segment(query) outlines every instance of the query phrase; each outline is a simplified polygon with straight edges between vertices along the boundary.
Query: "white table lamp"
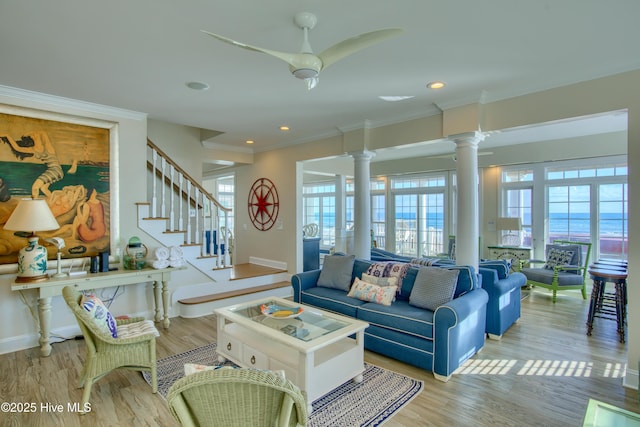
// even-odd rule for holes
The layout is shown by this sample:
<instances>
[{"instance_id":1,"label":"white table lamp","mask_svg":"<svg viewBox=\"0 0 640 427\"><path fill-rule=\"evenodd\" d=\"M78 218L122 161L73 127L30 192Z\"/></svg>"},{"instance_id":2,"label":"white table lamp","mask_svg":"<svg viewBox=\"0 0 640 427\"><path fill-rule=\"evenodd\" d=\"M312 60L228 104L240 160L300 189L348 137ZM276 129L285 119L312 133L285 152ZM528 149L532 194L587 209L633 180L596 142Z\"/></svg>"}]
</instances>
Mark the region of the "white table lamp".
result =
<instances>
[{"instance_id":1,"label":"white table lamp","mask_svg":"<svg viewBox=\"0 0 640 427\"><path fill-rule=\"evenodd\" d=\"M520 235L522 227L521 218L517 217L499 217L497 221L497 229L501 234L501 242L503 245L516 246L520 246L521 242L521 235ZM507 231L506 235L502 234L502 231Z\"/></svg>"},{"instance_id":2,"label":"white table lamp","mask_svg":"<svg viewBox=\"0 0 640 427\"><path fill-rule=\"evenodd\" d=\"M18 273L16 282L32 282L47 279L47 260L48 256L47 251L44 247L38 244L39 239L34 233L38 231L46 231L59 229L59 225L44 199L29 199L25 198L20 200L18 204L4 226L4 230L21 231L30 231L31 235L28 238L29 243L27 247L20 249L18 257Z\"/></svg>"}]
</instances>

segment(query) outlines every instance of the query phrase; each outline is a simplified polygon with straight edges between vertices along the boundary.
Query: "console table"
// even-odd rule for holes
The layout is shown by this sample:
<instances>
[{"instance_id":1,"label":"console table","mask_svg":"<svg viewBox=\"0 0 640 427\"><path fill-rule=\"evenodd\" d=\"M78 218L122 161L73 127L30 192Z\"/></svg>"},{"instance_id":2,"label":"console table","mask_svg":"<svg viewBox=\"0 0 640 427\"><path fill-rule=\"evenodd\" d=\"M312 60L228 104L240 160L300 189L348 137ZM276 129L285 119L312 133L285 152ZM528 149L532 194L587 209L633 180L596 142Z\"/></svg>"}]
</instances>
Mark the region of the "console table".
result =
<instances>
[{"instance_id":1,"label":"console table","mask_svg":"<svg viewBox=\"0 0 640 427\"><path fill-rule=\"evenodd\" d=\"M66 286L74 286L78 291L143 283L148 282L153 282L153 290L155 306L155 321L159 323L162 319L164 328L168 328L170 324L168 313L169 304L168 285L172 271L178 268L160 269L120 270L59 278L52 278L38 282L26 283L13 283L11 288L14 292L35 288L38 292L38 302L40 330L40 339L41 355L46 357L51 354L50 336L51 314L51 297L62 295L62 289ZM162 300L162 313L160 313L160 293Z\"/></svg>"},{"instance_id":2,"label":"console table","mask_svg":"<svg viewBox=\"0 0 640 427\"><path fill-rule=\"evenodd\" d=\"M520 260L527 260L531 259L531 248L523 247L507 246L503 246L500 245L496 246L488 246L489 251L489 255L491 259L512 259L512 271L517 271L517 267L520 265Z\"/></svg>"}]
</instances>

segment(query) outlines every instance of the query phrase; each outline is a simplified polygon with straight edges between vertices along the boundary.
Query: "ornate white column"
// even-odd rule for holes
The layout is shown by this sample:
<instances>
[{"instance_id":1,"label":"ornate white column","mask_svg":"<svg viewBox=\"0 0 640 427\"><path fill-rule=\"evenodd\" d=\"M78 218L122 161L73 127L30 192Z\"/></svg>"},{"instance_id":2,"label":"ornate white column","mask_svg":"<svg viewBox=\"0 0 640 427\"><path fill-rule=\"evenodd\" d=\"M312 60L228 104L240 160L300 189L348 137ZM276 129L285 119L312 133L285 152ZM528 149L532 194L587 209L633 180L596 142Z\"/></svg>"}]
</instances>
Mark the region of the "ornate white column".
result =
<instances>
[{"instance_id":1,"label":"ornate white column","mask_svg":"<svg viewBox=\"0 0 640 427\"><path fill-rule=\"evenodd\" d=\"M370 199L370 161L376 153L366 151L348 153L354 158L354 253L356 257L369 260L371 256L371 243L370 232L371 228Z\"/></svg>"},{"instance_id":2,"label":"ornate white column","mask_svg":"<svg viewBox=\"0 0 640 427\"><path fill-rule=\"evenodd\" d=\"M478 191L478 163L477 158L478 144L484 139L484 135L478 131L448 136L456 145L456 228L456 264L474 266L477 271L479 260L479 214Z\"/></svg>"}]
</instances>

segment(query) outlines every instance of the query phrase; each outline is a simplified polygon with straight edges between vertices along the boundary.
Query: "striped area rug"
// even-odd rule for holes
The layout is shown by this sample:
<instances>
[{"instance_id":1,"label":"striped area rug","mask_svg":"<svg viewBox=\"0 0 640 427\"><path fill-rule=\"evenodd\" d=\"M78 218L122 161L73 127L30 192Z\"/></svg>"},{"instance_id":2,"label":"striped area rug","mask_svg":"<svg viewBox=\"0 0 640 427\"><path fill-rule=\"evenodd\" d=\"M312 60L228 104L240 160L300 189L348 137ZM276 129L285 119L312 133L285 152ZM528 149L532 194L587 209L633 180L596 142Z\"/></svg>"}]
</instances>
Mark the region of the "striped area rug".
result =
<instances>
[{"instance_id":1,"label":"striped area rug","mask_svg":"<svg viewBox=\"0 0 640 427\"><path fill-rule=\"evenodd\" d=\"M347 382L331 392L313 402L313 410L308 419L308 426L313 427L340 426L380 426L407 404L423 390L424 382L366 363L362 383ZM184 375L184 363L192 363L210 365L217 364L216 344L214 343L158 360L157 364L158 378L158 392L165 398L169 388L173 383ZM142 374L146 381L150 383L150 377L147 371Z\"/></svg>"}]
</instances>

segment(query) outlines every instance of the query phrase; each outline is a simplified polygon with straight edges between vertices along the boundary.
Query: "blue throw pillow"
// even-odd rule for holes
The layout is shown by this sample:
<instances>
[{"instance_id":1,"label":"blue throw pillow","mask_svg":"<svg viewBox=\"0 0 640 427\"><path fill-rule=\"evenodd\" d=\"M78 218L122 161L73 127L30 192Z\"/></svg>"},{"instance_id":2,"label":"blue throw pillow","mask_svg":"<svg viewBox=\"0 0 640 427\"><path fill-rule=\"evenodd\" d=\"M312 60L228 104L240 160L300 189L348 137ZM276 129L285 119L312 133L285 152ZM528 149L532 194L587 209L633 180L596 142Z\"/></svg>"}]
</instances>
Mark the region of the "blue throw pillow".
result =
<instances>
[{"instance_id":1,"label":"blue throw pillow","mask_svg":"<svg viewBox=\"0 0 640 427\"><path fill-rule=\"evenodd\" d=\"M417 273L415 281L409 300L410 305L435 311L438 307L452 300L457 284L459 271L455 270L436 267L421 267Z\"/></svg>"},{"instance_id":2,"label":"blue throw pillow","mask_svg":"<svg viewBox=\"0 0 640 427\"><path fill-rule=\"evenodd\" d=\"M355 259L355 255L347 255L343 256L339 255L333 255L324 257L322 269L316 286L349 291L351 286L351 280Z\"/></svg>"}]
</instances>

